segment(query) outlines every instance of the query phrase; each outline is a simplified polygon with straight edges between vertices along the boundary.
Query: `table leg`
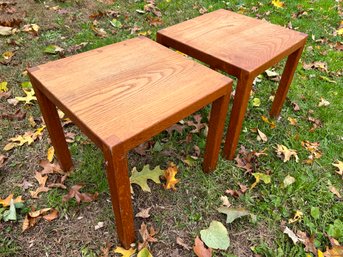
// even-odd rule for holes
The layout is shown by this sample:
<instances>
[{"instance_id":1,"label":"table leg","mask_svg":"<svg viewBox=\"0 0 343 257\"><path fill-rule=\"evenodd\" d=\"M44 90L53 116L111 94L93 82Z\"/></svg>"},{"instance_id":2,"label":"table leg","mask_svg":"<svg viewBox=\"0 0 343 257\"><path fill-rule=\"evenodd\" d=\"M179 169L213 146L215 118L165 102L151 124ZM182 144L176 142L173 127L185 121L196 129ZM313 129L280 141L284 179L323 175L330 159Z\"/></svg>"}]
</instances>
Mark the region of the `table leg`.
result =
<instances>
[{"instance_id":1,"label":"table leg","mask_svg":"<svg viewBox=\"0 0 343 257\"><path fill-rule=\"evenodd\" d=\"M131 199L130 182L128 172L127 159L126 155L122 155L119 153L114 153L112 149L105 148L104 154L107 165L107 177L111 195L112 205L115 216L115 220L118 237L120 241L124 248L129 249L131 244L135 241L134 219L132 206Z\"/></svg>"},{"instance_id":2,"label":"table leg","mask_svg":"<svg viewBox=\"0 0 343 257\"><path fill-rule=\"evenodd\" d=\"M54 147L56 155L61 167L65 171L69 171L73 166L72 160L64 134L63 129L61 125L57 110L55 105L38 89L33 80L31 80L40 108L45 123L49 133L52 144Z\"/></svg>"},{"instance_id":3,"label":"table leg","mask_svg":"<svg viewBox=\"0 0 343 257\"><path fill-rule=\"evenodd\" d=\"M293 77L303 50L303 46L288 56L288 57L281 80L274 99L270 112L270 116L274 117L278 117L287 95L288 90L292 81Z\"/></svg>"},{"instance_id":4,"label":"table leg","mask_svg":"<svg viewBox=\"0 0 343 257\"><path fill-rule=\"evenodd\" d=\"M231 91L231 86L228 94L216 100L212 103L212 107L210 116L209 127L205 152L204 158L203 167L204 172L209 172L215 169L217 164L223 132L225 124L226 116L227 114Z\"/></svg>"},{"instance_id":5,"label":"table leg","mask_svg":"<svg viewBox=\"0 0 343 257\"><path fill-rule=\"evenodd\" d=\"M242 72L238 78L238 82L234 99L234 101L230 117L229 125L227 133L226 138L225 144L223 152L226 159L233 160L238 143L241 130L244 119L245 114L249 100L253 82L254 77L248 75Z\"/></svg>"}]
</instances>

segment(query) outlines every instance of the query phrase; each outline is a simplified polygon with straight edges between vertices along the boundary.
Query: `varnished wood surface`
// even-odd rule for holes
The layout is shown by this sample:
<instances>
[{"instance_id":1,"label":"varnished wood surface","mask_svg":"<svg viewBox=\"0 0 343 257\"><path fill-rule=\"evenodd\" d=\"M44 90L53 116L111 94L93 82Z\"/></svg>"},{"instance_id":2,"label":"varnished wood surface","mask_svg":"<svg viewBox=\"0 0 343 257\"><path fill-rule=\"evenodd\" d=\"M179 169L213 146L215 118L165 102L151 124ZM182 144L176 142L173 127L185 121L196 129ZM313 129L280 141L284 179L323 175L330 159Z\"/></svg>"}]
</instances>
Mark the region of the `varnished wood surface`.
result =
<instances>
[{"instance_id":1,"label":"varnished wood surface","mask_svg":"<svg viewBox=\"0 0 343 257\"><path fill-rule=\"evenodd\" d=\"M176 49L216 67L238 76L241 69L250 73L259 73L268 66L275 64L280 59L290 54L303 45L308 35L263 21L221 9L216 11L206 14L159 31L157 35L157 41L163 44Z\"/></svg>"},{"instance_id":2,"label":"varnished wood surface","mask_svg":"<svg viewBox=\"0 0 343 257\"><path fill-rule=\"evenodd\" d=\"M77 125L90 131L95 142L99 144L103 142L111 147L121 143L128 143L127 149L145 140L166 127L162 127L185 117L186 112L190 114L228 92L228 85L232 83L230 79L188 59L144 37L140 37L100 48L70 57L42 65L29 70L30 75L39 82L40 89L53 102L69 115L76 120Z\"/></svg>"}]
</instances>

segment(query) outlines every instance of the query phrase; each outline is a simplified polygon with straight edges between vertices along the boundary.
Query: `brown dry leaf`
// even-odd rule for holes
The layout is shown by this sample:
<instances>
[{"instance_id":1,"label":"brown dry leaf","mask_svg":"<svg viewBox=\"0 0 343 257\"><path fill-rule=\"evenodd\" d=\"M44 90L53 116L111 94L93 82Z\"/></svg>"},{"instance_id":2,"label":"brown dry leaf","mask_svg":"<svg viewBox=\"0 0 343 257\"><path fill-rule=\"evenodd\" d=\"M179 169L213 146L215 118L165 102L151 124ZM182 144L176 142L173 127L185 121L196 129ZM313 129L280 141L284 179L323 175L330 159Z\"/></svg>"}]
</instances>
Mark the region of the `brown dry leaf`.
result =
<instances>
[{"instance_id":1,"label":"brown dry leaf","mask_svg":"<svg viewBox=\"0 0 343 257\"><path fill-rule=\"evenodd\" d=\"M293 110L296 112L300 110L300 109L299 105L295 102L292 102Z\"/></svg>"},{"instance_id":2,"label":"brown dry leaf","mask_svg":"<svg viewBox=\"0 0 343 257\"><path fill-rule=\"evenodd\" d=\"M102 248L100 249L102 254L101 253L100 257L109 257L110 250L111 248L111 244L110 242L106 242L104 246L100 247Z\"/></svg>"},{"instance_id":3,"label":"brown dry leaf","mask_svg":"<svg viewBox=\"0 0 343 257\"><path fill-rule=\"evenodd\" d=\"M175 131L179 133L179 134L183 134L182 133L185 127L184 125L175 124L173 125L167 129L166 130L170 136L171 135L173 134L173 131Z\"/></svg>"},{"instance_id":4,"label":"brown dry leaf","mask_svg":"<svg viewBox=\"0 0 343 257\"><path fill-rule=\"evenodd\" d=\"M42 175L49 174L58 173L63 175L66 174L61 168L58 163L50 163L50 162L46 160L42 160L39 165L44 169L40 172Z\"/></svg>"},{"instance_id":5,"label":"brown dry leaf","mask_svg":"<svg viewBox=\"0 0 343 257\"><path fill-rule=\"evenodd\" d=\"M35 191L30 191L31 197L34 198L38 198L38 195L43 192L48 192L50 190L49 188L45 186L48 178L48 176L42 176L42 173L41 173L37 171L36 170L35 177L38 182L39 186Z\"/></svg>"},{"instance_id":6,"label":"brown dry leaf","mask_svg":"<svg viewBox=\"0 0 343 257\"><path fill-rule=\"evenodd\" d=\"M341 198L340 192L333 186L331 184L329 187L330 192L331 192L339 198Z\"/></svg>"},{"instance_id":7,"label":"brown dry leaf","mask_svg":"<svg viewBox=\"0 0 343 257\"><path fill-rule=\"evenodd\" d=\"M316 257L317 253L317 250L314 244L314 239L316 239L312 236L313 237L308 237L306 233L299 230L298 230L296 234L302 243L304 244L305 248L305 252L310 252L314 254Z\"/></svg>"},{"instance_id":8,"label":"brown dry leaf","mask_svg":"<svg viewBox=\"0 0 343 257\"><path fill-rule=\"evenodd\" d=\"M323 253L324 257L342 257L343 255L343 246L340 246L339 242L333 238L329 238L332 246L332 248L326 247L326 252Z\"/></svg>"},{"instance_id":9,"label":"brown dry leaf","mask_svg":"<svg viewBox=\"0 0 343 257\"><path fill-rule=\"evenodd\" d=\"M189 132L191 133L199 133L201 130L202 129L206 127L206 124L205 123L201 123L202 117L200 114L195 114L197 115L193 115L193 117L194 121L188 121L185 123L189 126L191 126L195 127L194 129Z\"/></svg>"},{"instance_id":10,"label":"brown dry leaf","mask_svg":"<svg viewBox=\"0 0 343 257\"><path fill-rule=\"evenodd\" d=\"M185 249L187 250L191 250L192 248L188 245L186 244L182 238L178 237L176 237L176 243L181 246Z\"/></svg>"},{"instance_id":11,"label":"brown dry leaf","mask_svg":"<svg viewBox=\"0 0 343 257\"><path fill-rule=\"evenodd\" d=\"M337 163L333 163L331 164L339 169L335 171L337 172L336 173L342 176L343 176L343 162L341 161L337 161Z\"/></svg>"},{"instance_id":12,"label":"brown dry leaf","mask_svg":"<svg viewBox=\"0 0 343 257\"><path fill-rule=\"evenodd\" d=\"M30 191L30 194L32 198L39 198L39 196L38 195L43 192L48 192L50 189L47 187L39 187L34 191Z\"/></svg>"},{"instance_id":13,"label":"brown dry leaf","mask_svg":"<svg viewBox=\"0 0 343 257\"><path fill-rule=\"evenodd\" d=\"M24 119L26 115L27 114L20 109L18 109L18 110L14 112L16 113L4 113L0 114L0 119L17 120L19 121Z\"/></svg>"},{"instance_id":14,"label":"brown dry leaf","mask_svg":"<svg viewBox=\"0 0 343 257\"><path fill-rule=\"evenodd\" d=\"M150 243L154 243L159 241L155 238L153 237L156 235L156 231L154 230L153 226L150 226L149 231L147 225L143 222L140 227L139 232L142 238L143 242L138 244L138 250L140 250L145 247Z\"/></svg>"},{"instance_id":15,"label":"brown dry leaf","mask_svg":"<svg viewBox=\"0 0 343 257\"><path fill-rule=\"evenodd\" d=\"M308 118L308 122L309 120L313 125L311 129L310 128L310 132L312 132L319 127L323 126L322 125L322 122L318 119L312 118L314 117L309 116Z\"/></svg>"},{"instance_id":16,"label":"brown dry leaf","mask_svg":"<svg viewBox=\"0 0 343 257\"><path fill-rule=\"evenodd\" d=\"M77 203L84 202L91 202L97 199L98 195L98 193L93 194L85 193L80 193L79 190L84 186L80 185L76 185L72 186L68 193L68 194L63 196L62 201L65 202L73 198L75 198L77 202Z\"/></svg>"},{"instance_id":17,"label":"brown dry leaf","mask_svg":"<svg viewBox=\"0 0 343 257\"><path fill-rule=\"evenodd\" d=\"M236 166L245 170L246 170L246 173L251 173L255 171L259 166L258 159L259 156L268 154L264 153L265 149L261 152L252 151L248 151L242 144L241 147L239 151L239 153L236 157L235 160L237 163L237 165Z\"/></svg>"},{"instance_id":18,"label":"brown dry leaf","mask_svg":"<svg viewBox=\"0 0 343 257\"><path fill-rule=\"evenodd\" d=\"M148 17L150 26L155 26L153 27L161 26L163 23L162 19L159 17Z\"/></svg>"},{"instance_id":19,"label":"brown dry leaf","mask_svg":"<svg viewBox=\"0 0 343 257\"><path fill-rule=\"evenodd\" d=\"M165 189L169 189L176 190L175 184L176 185L180 180L175 178L176 175L178 171L177 167L173 162L169 163L169 167L165 170L164 176L166 179L166 183L164 186Z\"/></svg>"},{"instance_id":20,"label":"brown dry leaf","mask_svg":"<svg viewBox=\"0 0 343 257\"><path fill-rule=\"evenodd\" d=\"M50 208L45 208L43 209L29 212L26 216L23 223L22 228L22 232L23 232L36 225L37 223L42 217L48 221L51 221L57 218L58 216L58 211L54 209ZM49 213L47 212L52 211Z\"/></svg>"},{"instance_id":21,"label":"brown dry leaf","mask_svg":"<svg viewBox=\"0 0 343 257\"><path fill-rule=\"evenodd\" d=\"M195 245L193 246L193 250L197 257L212 257L212 249L210 248L206 248L205 244L201 241L201 239L197 236L195 239Z\"/></svg>"},{"instance_id":22,"label":"brown dry leaf","mask_svg":"<svg viewBox=\"0 0 343 257\"><path fill-rule=\"evenodd\" d=\"M328 72L328 70L327 63L325 62L315 61L317 62L309 63L310 64L303 63L303 67L305 70L316 69L320 70L321 71Z\"/></svg>"},{"instance_id":23,"label":"brown dry leaf","mask_svg":"<svg viewBox=\"0 0 343 257\"><path fill-rule=\"evenodd\" d=\"M155 0L146 0L147 4L145 5L144 6L144 10L145 12L149 12L157 16L157 17L161 17L162 15L159 9L159 8L156 7Z\"/></svg>"},{"instance_id":24,"label":"brown dry leaf","mask_svg":"<svg viewBox=\"0 0 343 257\"><path fill-rule=\"evenodd\" d=\"M11 194L9 196L4 199L1 199L0 197L0 203L3 207L7 207L10 206L10 203L13 198L13 196L15 195ZM16 203L24 203L23 199L22 201L22 196L18 196L18 197L14 199L13 203L15 204Z\"/></svg>"},{"instance_id":25,"label":"brown dry leaf","mask_svg":"<svg viewBox=\"0 0 343 257\"><path fill-rule=\"evenodd\" d=\"M151 207L144 209L140 209L140 212L135 215L135 217L145 218L149 218L150 217L150 213L149 213L151 208L153 207Z\"/></svg>"},{"instance_id":26,"label":"brown dry leaf","mask_svg":"<svg viewBox=\"0 0 343 257\"><path fill-rule=\"evenodd\" d=\"M290 149L289 150L286 146L277 144L276 152L279 158L280 157L285 162L289 161L293 155L297 163L299 160L296 150Z\"/></svg>"},{"instance_id":27,"label":"brown dry leaf","mask_svg":"<svg viewBox=\"0 0 343 257\"><path fill-rule=\"evenodd\" d=\"M306 140L304 141L302 141L301 144L306 150L310 152L310 157L309 155L308 160L305 160L305 163L310 164L312 164L314 161L314 159L318 159L321 158L322 154L318 149L320 144L319 142L314 142L312 143Z\"/></svg>"},{"instance_id":28,"label":"brown dry leaf","mask_svg":"<svg viewBox=\"0 0 343 257\"><path fill-rule=\"evenodd\" d=\"M29 182L25 180L19 185L25 190L26 190L30 187L33 187L33 185Z\"/></svg>"},{"instance_id":29,"label":"brown dry leaf","mask_svg":"<svg viewBox=\"0 0 343 257\"><path fill-rule=\"evenodd\" d=\"M43 216L44 219L48 221L51 221L56 219L57 217L58 219L59 212L55 209L54 209L48 214Z\"/></svg>"},{"instance_id":30,"label":"brown dry leaf","mask_svg":"<svg viewBox=\"0 0 343 257\"><path fill-rule=\"evenodd\" d=\"M6 156L1 154L0 157L0 168L2 168L3 167L5 162L6 162L7 158Z\"/></svg>"},{"instance_id":31,"label":"brown dry leaf","mask_svg":"<svg viewBox=\"0 0 343 257\"><path fill-rule=\"evenodd\" d=\"M221 196L220 198L222 202L222 205L228 207L232 206L231 205L231 203L229 201L227 196Z\"/></svg>"},{"instance_id":32,"label":"brown dry leaf","mask_svg":"<svg viewBox=\"0 0 343 257\"><path fill-rule=\"evenodd\" d=\"M52 183L48 185L48 188L56 188L67 189L67 188L64 184L60 183Z\"/></svg>"},{"instance_id":33,"label":"brown dry leaf","mask_svg":"<svg viewBox=\"0 0 343 257\"><path fill-rule=\"evenodd\" d=\"M239 190L235 190L229 189L225 191L225 193L237 198L238 197L239 197L243 194L248 190L248 187L246 185L242 184L238 183L240 184L238 184L240 188Z\"/></svg>"}]
</instances>

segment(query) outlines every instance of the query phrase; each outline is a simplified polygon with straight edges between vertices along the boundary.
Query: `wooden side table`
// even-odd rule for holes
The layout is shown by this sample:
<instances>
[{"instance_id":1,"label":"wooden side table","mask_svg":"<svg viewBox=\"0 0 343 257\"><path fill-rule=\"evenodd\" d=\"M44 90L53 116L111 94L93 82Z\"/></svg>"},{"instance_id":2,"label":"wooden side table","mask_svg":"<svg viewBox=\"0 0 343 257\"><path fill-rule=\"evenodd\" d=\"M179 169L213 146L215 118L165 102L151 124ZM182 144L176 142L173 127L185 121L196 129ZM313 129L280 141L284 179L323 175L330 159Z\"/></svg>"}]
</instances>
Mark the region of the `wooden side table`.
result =
<instances>
[{"instance_id":1,"label":"wooden side table","mask_svg":"<svg viewBox=\"0 0 343 257\"><path fill-rule=\"evenodd\" d=\"M117 232L122 245L128 249L135 238L133 211L131 200L130 185L128 172L127 155L128 151L187 116L212 102L212 106L207 143L204 156L203 170L208 173L216 167L228 104L231 90L232 80L216 72L182 56L147 38L140 37L107 46L35 67L28 70L51 140L62 168L68 171L72 166L72 161L56 109L56 105L104 152L107 168L107 175L115 218Z\"/></svg>"},{"instance_id":2,"label":"wooden side table","mask_svg":"<svg viewBox=\"0 0 343 257\"><path fill-rule=\"evenodd\" d=\"M184 22L161 30L157 34L157 42L180 51L201 61L208 64L213 68L222 70L238 78L238 82L224 149L224 154L227 159L233 159L238 142L254 78L261 73L284 58L288 56L287 62L269 115L274 117L279 115L305 44L307 36L306 34L298 32L260 20L252 18L222 9L210 13L206 14Z\"/></svg>"}]
</instances>

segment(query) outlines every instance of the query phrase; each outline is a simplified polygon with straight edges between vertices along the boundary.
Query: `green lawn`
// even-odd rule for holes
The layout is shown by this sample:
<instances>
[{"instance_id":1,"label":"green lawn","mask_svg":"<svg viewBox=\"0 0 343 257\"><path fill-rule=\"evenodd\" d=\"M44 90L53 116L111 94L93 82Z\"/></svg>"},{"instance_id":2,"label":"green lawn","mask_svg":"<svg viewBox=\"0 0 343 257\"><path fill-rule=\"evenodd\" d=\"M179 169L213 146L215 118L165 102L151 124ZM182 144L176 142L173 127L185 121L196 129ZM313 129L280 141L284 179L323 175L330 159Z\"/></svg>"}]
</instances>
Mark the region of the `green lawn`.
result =
<instances>
[{"instance_id":1,"label":"green lawn","mask_svg":"<svg viewBox=\"0 0 343 257\"><path fill-rule=\"evenodd\" d=\"M176 237L182 238L188 246L193 246L195 237L214 220L222 222L228 230L231 244L227 251L213 250L213 256L291 256L317 256L300 242L295 244L283 231L286 226L296 233L304 232L316 249L325 252L332 238L343 244L342 193L342 176L336 173L337 168L331 164L343 160L343 52L338 50L343 38L338 31L342 18L343 7L335 0L292 1L284 0L284 8L276 8L270 1L156 0L156 6L162 15L160 20L151 12L140 13L148 2L141 0L117 0L108 5L94 0L34 1L17 1L14 13L27 12L19 28L27 24L36 24L40 26L38 33L21 31L9 36L0 36L0 55L8 51L15 54L10 60L0 57L0 82L6 82L12 96L0 98L0 111L4 114L14 113L18 108L27 115L21 120L0 116L0 154L7 158L2 168L0 160L0 199L4 199L10 194L21 195L25 201L24 206L17 214L17 221L5 221L0 219L0 256L102 256L101 248L108 243L111 248L110 256L115 256L112 250L119 244L116 236L102 154L75 126L69 124L64 128L71 133L76 133L73 142L69 143L76 169L65 183L68 188L76 184L84 184L82 192L99 193L97 201L78 205L75 200L62 203L62 197L69 191L59 188L54 188L37 199L31 198L29 191L36 189L35 171L39 169L39 161L45 159L50 144L47 131L43 131L42 138L29 145L25 144L8 151L2 150L10 138L35 130L42 125L41 115L36 101L31 105L25 105L21 102L14 106L6 100L23 95L22 83L28 81L25 68L141 35L154 39L157 30L216 9L223 8L308 33L309 37L281 115L277 120L270 119L268 113L272 103L269 98L276 92L277 83L263 74L254 87L240 138L239 147L244 146L247 151L263 152L267 154L252 158L253 173L269 174L271 182L267 184L261 182L238 197L224 193L228 189L239 190L239 183L251 187L255 180L253 175L238 167L237 162L220 159L217 170L208 176L201 171L202 158L206 137L203 129L200 133L190 133L191 127L186 125L181 134L175 131L171 133L164 132L152 139L143 156L132 150L129 156L129 167L140 169L145 165L166 167L171 160L179 167L177 191L165 190L163 186L148 182L153 192L147 194L134 184L134 206L135 212L152 206L150 217L143 222L155 227L158 242L149 245L152 256L195 256L192 250L187 250L176 243ZM32 210L47 207L57 208L60 213L59 218L51 222L41 220L36 226L23 233L21 229L25 214ZM235 220L232 224L225 224L225 216L217 211L223 195L227 196L232 208L245 208L252 215ZM297 163L293 157L286 163L276 155L277 144L296 150L299 159ZM318 142L321 155L310 164L306 162L310 153L302 144L303 141ZM50 45L56 45L64 49L62 53L50 54L43 52ZM304 69L303 64L310 64L315 62L323 62L327 67ZM256 127L268 137L267 142L257 140ZM205 124L210 107L198 112ZM289 223L297 211L302 212L301 218L293 223ZM284 186L284 179L288 176L294 177L294 183ZM265 116L275 123L274 129L260 117ZM281 75L284 62L273 68ZM22 185L24 180L34 185L25 190ZM326 106L318 106L322 98L330 103ZM104 222L104 227L97 230L93 229L100 222ZM197 156L197 146L201 151L200 157L194 160L191 156ZM144 219L136 218L137 229ZM258 107L253 103L257 97L261 103ZM295 125L290 124L289 118L297 119ZM30 121L31 116L37 124L34 128ZM51 176L50 183L58 177ZM339 194L332 193L334 187ZM297 104L300 110L293 110Z\"/></svg>"}]
</instances>

